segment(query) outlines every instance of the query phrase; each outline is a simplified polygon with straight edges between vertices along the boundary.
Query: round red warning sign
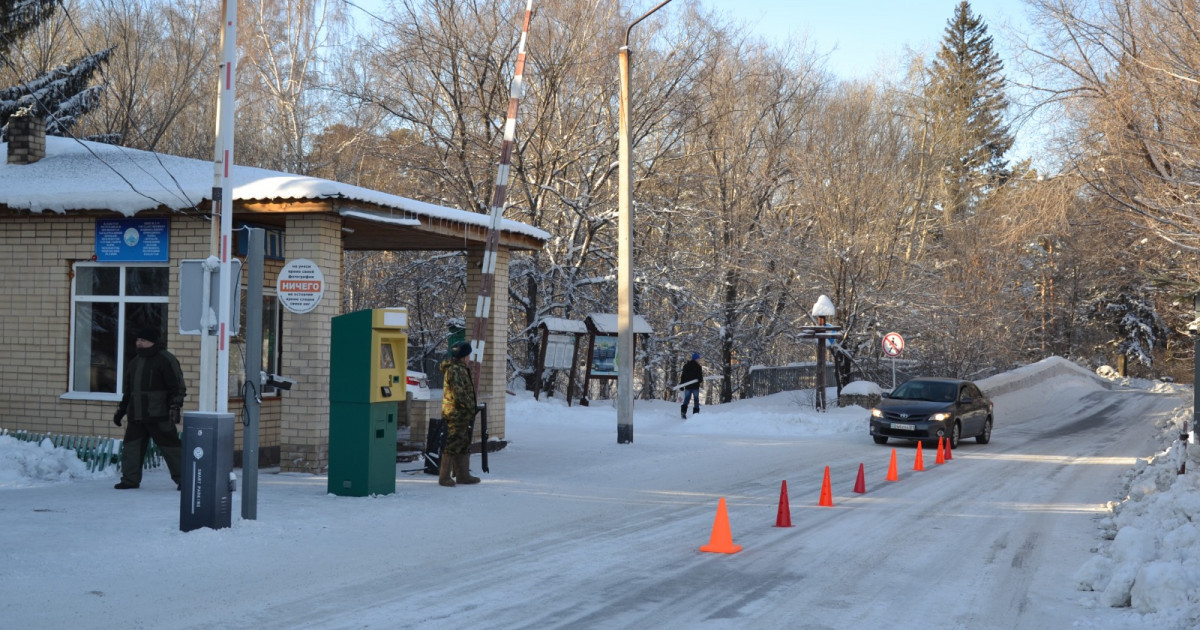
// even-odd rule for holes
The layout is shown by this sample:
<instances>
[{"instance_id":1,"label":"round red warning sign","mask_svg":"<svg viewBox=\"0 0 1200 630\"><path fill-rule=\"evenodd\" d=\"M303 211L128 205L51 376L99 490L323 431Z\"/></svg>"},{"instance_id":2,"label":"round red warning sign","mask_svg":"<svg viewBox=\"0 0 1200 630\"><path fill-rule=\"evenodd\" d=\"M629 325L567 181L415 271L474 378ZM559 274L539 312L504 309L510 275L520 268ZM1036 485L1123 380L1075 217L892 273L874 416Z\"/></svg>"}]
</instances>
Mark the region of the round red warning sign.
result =
<instances>
[{"instance_id":1,"label":"round red warning sign","mask_svg":"<svg viewBox=\"0 0 1200 630\"><path fill-rule=\"evenodd\" d=\"M324 280L322 272L314 262L306 259L297 259L287 263L279 273L276 289L279 301L288 311L299 314L310 312L317 306L323 297L324 285Z\"/></svg>"},{"instance_id":2,"label":"round red warning sign","mask_svg":"<svg viewBox=\"0 0 1200 630\"><path fill-rule=\"evenodd\" d=\"M899 333L891 332L885 335L882 342L883 352L888 356L894 358L900 356L904 347L904 339Z\"/></svg>"}]
</instances>

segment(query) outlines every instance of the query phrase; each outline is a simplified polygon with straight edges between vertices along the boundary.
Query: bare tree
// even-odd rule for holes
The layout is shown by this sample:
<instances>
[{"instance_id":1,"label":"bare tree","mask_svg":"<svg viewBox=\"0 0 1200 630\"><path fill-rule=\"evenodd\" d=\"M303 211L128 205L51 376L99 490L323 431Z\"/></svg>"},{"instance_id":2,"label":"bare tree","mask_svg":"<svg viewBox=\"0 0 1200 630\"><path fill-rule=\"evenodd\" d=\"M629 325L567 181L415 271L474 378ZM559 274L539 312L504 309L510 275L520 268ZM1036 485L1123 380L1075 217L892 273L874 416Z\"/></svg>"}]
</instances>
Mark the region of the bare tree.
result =
<instances>
[{"instance_id":1,"label":"bare tree","mask_svg":"<svg viewBox=\"0 0 1200 630\"><path fill-rule=\"evenodd\" d=\"M237 95L239 103L237 111L240 139L238 162L290 172L307 174L315 127L327 121L331 110L328 98L322 88L321 77L345 30L344 4L336 0L245 0L239 4L239 65Z\"/></svg>"},{"instance_id":2,"label":"bare tree","mask_svg":"<svg viewBox=\"0 0 1200 630\"><path fill-rule=\"evenodd\" d=\"M126 146L198 158L211 158L211 139L213 131L214 75L212 71L216 45L213 29L200 28L200 24L212 24L216 20L215 7L200 2L182 3L157 0L98 0L88 12L80 14L86 22L79 35L85 42L104 41L119 42L103 75L107 85L100 108L86 120L89 133L114 135Z\"/></svg>"}]
</instances>

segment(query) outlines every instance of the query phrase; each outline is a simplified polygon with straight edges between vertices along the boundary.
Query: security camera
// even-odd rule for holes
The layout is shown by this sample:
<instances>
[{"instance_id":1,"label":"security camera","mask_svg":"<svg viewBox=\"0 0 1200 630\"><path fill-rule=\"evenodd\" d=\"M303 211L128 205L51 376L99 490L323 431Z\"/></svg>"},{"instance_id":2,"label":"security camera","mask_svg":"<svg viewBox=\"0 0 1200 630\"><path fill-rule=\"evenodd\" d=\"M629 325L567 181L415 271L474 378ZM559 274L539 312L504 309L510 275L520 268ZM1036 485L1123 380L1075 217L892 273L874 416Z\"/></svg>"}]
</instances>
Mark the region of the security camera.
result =
<instances>
[{"instance_id":1,"label":"security camera","mask_svg":"<svg viewBox=\"0 0 1200 630\"><path fill-rule=\"evenodd\" d=\"M274 387L283 390L290 390L292 386L297 382L293 379L287 378L280 375L267 373L264 371L262 374L262 384L265 386Z\"/></svg>"}]
</instances>

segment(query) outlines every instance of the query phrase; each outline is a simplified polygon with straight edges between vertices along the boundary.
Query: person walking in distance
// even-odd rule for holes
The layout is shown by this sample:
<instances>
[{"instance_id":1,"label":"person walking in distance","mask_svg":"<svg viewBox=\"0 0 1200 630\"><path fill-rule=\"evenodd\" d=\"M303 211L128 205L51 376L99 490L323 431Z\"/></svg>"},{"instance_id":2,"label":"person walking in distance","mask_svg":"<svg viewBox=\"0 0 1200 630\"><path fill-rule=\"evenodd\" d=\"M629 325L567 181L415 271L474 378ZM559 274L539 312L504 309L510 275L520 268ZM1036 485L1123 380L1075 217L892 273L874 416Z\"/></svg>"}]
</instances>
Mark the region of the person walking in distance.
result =
<instances>
[{"instance_id":1,"label":"person walking in distance","mask_svg":"<svg viewBox=\"0 0 1200 630\"><path fill-rule=\"evenodd\" d=\"M124 435L121 459L121 479L114 487L118 489L138 489L142 478L143 462L151 439L157 444L178 491L181 478L181 462L182 446L176 426L181 421L181 407L186 394L186 386L179 363L175 356L159 344L159 331L153 327L137 330L135 339L136 354L125 366L122 398L112 421L120 428L124 417L129 416Z\"/></svg>"},{"instance_id":2,"label":"person walking in distance","mask_svg":"<svg viewBox=\"0 0 1200 630\"><path fill-rule=\"evenodd\" d=\"M693 399L693 413L699 413L699 394L700 386L703 380L703 369L699 363L701 354L693 352L690 360L685 363L681 371L680 384L683 389L683 395L681 409L681 418L686 419L689 399Z\"/></svg>"},{"instance_id":3,"label":"person walking in distance","mask_svg":"<svg viewBox=\"0 0 1200 630\"><path fill-rule=\"evenodd\" d=\"M442 415L447 427L447 437L439 466L439 485L452 487L458 484L475 484L480 482L479 478L470 475L469 467L471 432L471 423L476 413L476 400L474 386L467 359L472 349L468 341L460 341L451 346L449 355L439 366L444 376L443 391Z\"/></svg>"}]
</instances>

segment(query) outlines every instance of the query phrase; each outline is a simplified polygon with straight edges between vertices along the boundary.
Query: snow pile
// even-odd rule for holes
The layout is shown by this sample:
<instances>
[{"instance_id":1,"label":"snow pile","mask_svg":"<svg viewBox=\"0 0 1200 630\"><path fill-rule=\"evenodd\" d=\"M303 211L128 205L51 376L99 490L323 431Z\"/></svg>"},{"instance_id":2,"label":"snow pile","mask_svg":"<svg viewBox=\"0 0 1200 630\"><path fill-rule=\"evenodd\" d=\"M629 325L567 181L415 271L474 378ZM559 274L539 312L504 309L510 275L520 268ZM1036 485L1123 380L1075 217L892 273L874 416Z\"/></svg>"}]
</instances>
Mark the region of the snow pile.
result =
<instances>
[{"instance_id":1,"label":"snow pile","mask_svg":"<svg viewBox=\"0 0 1200 630\"><path fill-rule=\"evenodd\" d=\"M1102 365L1096 369L1096 374L1100 377L1123 387L1142 389L1158 393L1167 393L1188 390L1189 386L1158 380L1133 378L1121 376L1117 370L1107 365Z\"/></svg>"},{"instance_id":2,"label":"snow pile","mask_svg":"<svg viewBox=\"0 0 1200 630\"><path fill-rule=\"evenodd\" d=\"M87 465L78 458L74 450L65 448L55 447L49 439L44 439L39 443L22 441L8 435L0 435L0 488L11 488L32 487L54 483L68 482L73 480L112 477L116 474L114 468L96 472L89 471Z\"/></svg>"},{"instance_id":3,"label":"snow pile","mask_svg":"<svg viewBox=\"0 0 1200 630\"><path fill-rule=\"evenodd\" d=\"M1184 619L1189 627L1200 627L1200 594L1194 586L1200 582L1200 473L1200 445L1182 443L1178 438L1184 422L1192 418L1192 408L1183 408L1161 427L1165 441L1174 439L1170 447L1138 464L1123 477L1127 495L1124 500L1110 504L1111 512L1100 524L1110 542L1076 573L1079 590L1096 592L1098 604L1116 607L1130 607L1144 615L1149 628L1159 621ZM1186 463L1187 474L1178 475L1182 463Z\"/></svg>"},{"instance_id":4,"label":"snow pile","mask_svg":"<svg viewBox=\"0 0 1200 630\"><path fill-rule=\"evenodd\" d=\"M1046 359L980 380L976 383L987 396L994 397L1044 384L1053 379L1069 379L1077 382L1081 381L1109 389L1114 388L1112 383L1062 357L1053 356ZM1048 390L1044 386L1039 390Z\"/></svg>"},{"instance_id":5,"label":"snow pile","mask_svg":"<svg viewBox=\"0 0 1200 630\"><path fill-rule=\"evenodd\" d=\"M862 395L866 396L882 394L883 390L878 384L868 381L855 381L846 385L842 390L842 395L849 395L858 396Z\"/></svg>"}]
</instances>

